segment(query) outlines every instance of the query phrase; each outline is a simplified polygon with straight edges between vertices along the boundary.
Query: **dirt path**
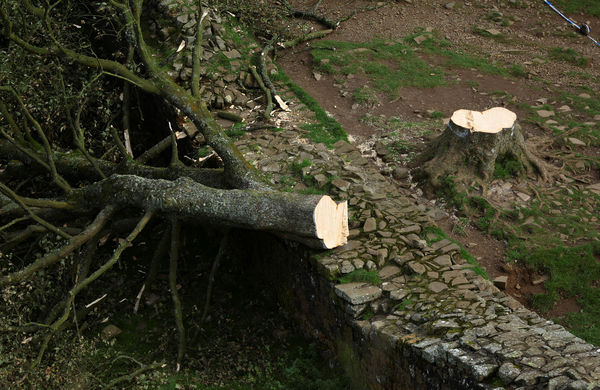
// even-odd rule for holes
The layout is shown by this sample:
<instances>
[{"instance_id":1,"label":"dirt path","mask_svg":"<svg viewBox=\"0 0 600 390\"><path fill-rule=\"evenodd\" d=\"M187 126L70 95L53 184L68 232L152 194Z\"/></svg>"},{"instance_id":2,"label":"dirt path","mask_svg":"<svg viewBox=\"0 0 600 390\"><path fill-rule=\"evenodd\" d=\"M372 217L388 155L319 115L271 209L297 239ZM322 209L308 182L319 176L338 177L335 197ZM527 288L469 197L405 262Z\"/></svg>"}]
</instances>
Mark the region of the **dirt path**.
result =
<instances>
[{"instance_id":1,"label":"dirt path","mask_svg":"<svg viewBox=\"0 0 600 390\"><path fill-rule=\"evenodd\" d=\"M477 69L457 67L446 69L447 85L432 88L400 87L394 98L378 91L373 104L358 104L352 94L370 81L364 74L336 75L321 73L316 69L310 49L314 42L278 53L278 62L292 79L316 99L327 112L338 120L349 134L359 143L373 136L381 136L385 131L365 121L365 116L395 118L409 122L426 122L434 112L447 118L456 110L462 108L481 110L503 105L517 113L526 137L546 137L544 126L523 120L531 113L526 108L557 101L562 93L581 94L584 90L595 96L600 92L600 72L595 59L600 55L600 48L584 37L573 33L542 1L520 8L519 2L480 1L476 2L422 1L392 2L376 10L359 12L326 37L327 40L360 43L378 38L401 42L416 31L430 32L450 42L450 49L484 58L501 67L514 67L520 74L516 77L488 74ZM508 292L527 305L530 295L545 292L539 276L523 268L507 266L505 260L506 244L471 226L457 227L458 219L451 215L439 220L438 224L450 236L463 244L493 278L499 274L509 275ZM331 19L337 19L358 8L373 6L374 2L339 0L323 1L318 10ZM573 298L559 301L550 315L559 315L580 309ZM312 0L289 1L297 9L310 10L316 2ZM585 21L592 26L600 26L600 19L581 15L569 15L579 22ZM574 119L597 126L600 118L573 113ZM416 51L421 59L434 66L439 64L440 58L420 52L418 45ZM588 144L585 154L598 157L600 148ZM568 54L563 60L549 57L552 50ZM432 207L440 202L421 198L419 201ZM303 21L305 28L322 29L318 25ZM499 190L498 204L508 204L512 199L503 199ZM577 65L575 59L582 57L588 62L586 66ZM428 130L434 135L443 129L442 124ZM589 172L592 182L598 182L597 173ZM407 195L419 194L414 187L407 190ZM411 139L422 144L428 137Z\"/></svg>"}]
</instances>

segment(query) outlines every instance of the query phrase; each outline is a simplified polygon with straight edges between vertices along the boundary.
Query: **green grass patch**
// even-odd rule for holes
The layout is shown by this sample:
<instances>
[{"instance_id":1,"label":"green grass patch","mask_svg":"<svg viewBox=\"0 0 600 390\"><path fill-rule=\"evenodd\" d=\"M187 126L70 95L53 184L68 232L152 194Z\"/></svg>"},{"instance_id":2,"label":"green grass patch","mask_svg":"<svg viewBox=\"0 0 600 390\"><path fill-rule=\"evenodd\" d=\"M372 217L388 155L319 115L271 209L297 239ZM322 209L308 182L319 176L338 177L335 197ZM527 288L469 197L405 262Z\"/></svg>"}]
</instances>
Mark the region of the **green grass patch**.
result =
<instances>
[{"instance_id":1,"label":"green grass patch","mask_svg":"<svg viewBox=\"0 0 600 390\"><path fill-rule=\"evenodd\" d=\"M506 179L517 176L523 172L524 168L521 162L517 160L514 156L509 155L505 155L498 158L495 163L494 176L495 178Z\"/></svg>"},{"instance_id":2,"label":"green grass patch","mask_svg":"<svg viewBox=\"0 0 600 390\"><path fill-rule=\"evenodd\" d=\"M445 199L449 204L453 206L459 211L464 211L465 209L464 204L467 197L466 192L458 190L458 189L454 181L455 177L451 174L439 179L439 185L436 191L437 197Z\"/></svg>"},{"instance_id":3,"label":"green grass patch","mask_svg":"<svg viewBox=\"0 0 600 390\"><path fill-rule=\"evenodd\" d=\"M397 311L404 311L407 307L408 306L413 304L414 303L411 299L407 298L405 299L395 306L393 307L392 312Z\"/></svg>"},{"instance_id":4,"label":"green grass patch","mask_svg":"<svg viewBox=\"0 0 600 390\"><path fill-rule=\"evenodd\" d=\"M527 77L527 73L521 65L516 64L512 64L507 67L507 69L510 75L514 77Z\"/></svg>"},{"instance_id":5,"label":"green grass patch","mask_svg":"<svg viewBox=\"0 0 600 390\"><path fill-rule=\"evenodd\" d=\"M563 74L566 76L579 78L579 79L587 81L592 81L598 83L600 83L600 77L598 77L594 75L587 72L577 71L567 71Z\"/></svg>"},{"instance_id":6,"label":"green grass patch","mask_svg":"<svg viewBox=\"0 0 600 390\"><path fill-rule=\"evenodd\" d=\"M291 168L292 171L296 173L301 174L303 168L312 166L312 161L311 161L308 159L304 159L304 160L300 162L296 162L292 163Z\"/></svg>"},{"instance_id":7,"label":"green grass patch","mask_svg":"<svg viewBox=\"0 0 600 390\"><path fill-rule=\"evenodd\" d=\"M392 97L396 97L398 88L405 86L425 88L442 85L446 85L445 75L442 70L428 64L418 56L410 46L404 43L391 40L376 39L369 42L356 43L333 41L320 41L315 43L311 52L318 70L332 74L365 74L369 79L374 89L386 93Z\"/></svg>"},{"instance_id":8,"label":"green grass patch","mask_svg":"<svg viewBox=\"0 0 600 390\"><path fill-rule=\"evenodd\" d=\"M446 235L444 231L437 227L428 227L423 230L427 238L426 239L427 243L429 244L446 239L455 244L459 246L461 256L473 267L468 267L479 275L489 280L490 278L486 271L482 268L474 257L468 253L468 251L458 242L450 238Z\"/></svg>"},{"instance_id":9,"label":"green grass patch","mask_svg":"<svg viewBox=\"0 0 600 390\"><path fill-rule=\"evenodd\" d=\"M600 3L596 0L555 0L553 3L561 12L566 13L584 13L585 15L592 16L600 17Z\"/></svg>"},{"instance_id":10,"label":"green grass patch","mask_svg":"<svg viewBox=\"0 0 600 390\"><path fill-rule=\"evenodd\" d=\"M381 280L378 275L376 271L368 271L364 269L359 269L352 272L339 278L338 281L343 284L346 283L359 282L370 283L374 285L378 285L381 284Z\"/></svg>"},{"instance_id":11,"label":"green grass patch","mask_svg":"<svg viewBox=\"0 0 600 390\"><path fill-rule=\"evenodd\" d=\"M600 278L600 242L586 244L572 247L568 247L558 244L553 247L543 246L532 248L528 245L521 243L510 250L508 254L510 259L524 262L537 270L549 275L551 277L545 282L546 293L533 296L531 302L539 311L548 312L553 308L556 301L562 298L575 297L582 309L581 313L574 313L564 319L566 325L577 335L596 345L600 345L600 289L598 285Z\"/></svg>"},{"instance_id":12,"label":"green grass patch","mask_svg":"<svg viewBox=\"0 0 600 390\"><path fill-rule=\"evenodd\" d=\"M361 104L366 105L371 107L375 105L380 102L377 96L377 92L372 88L368 86L364 86L355 90L353 94L353 98L355 102Z\"/></svg>"},{"instance_id":13,"label":"green grass patch","mask_svg":"<svg viewBox=\"0 0 600 390\"><path fill-rule=\"evenodd\" d=\"M451 49L451 43L444 39L431 36L419 45L427 54L443 56L445 59L443 66L447 68L462 68L469 69L474 68L484 73L489 74L503 76L505 77L509 75L508 71L502 67L494 64L485 58L464 53L463 51L455 49ZM422 35L418 32L407 37L404 41L410 44L413 40L415 36Z\"/></svg>"},{"instance_id":14,"label":"green grass patch","mask_svg":"<svg viewBox=\"0 0 600 390\"><path fill-rule=\"evenodd\" d=\"M441 119L447 116L442 112L436 110L436 111L431 112L429 115L432 119Z\"/></svg>"},{"instance_id":15,"label":"green grass patch","mask_svg":"<svg viewBox=\"0 0 600 390\"><path fill-rule=\"evenodd\" d=\"M581 54L570 48L561 48L558 47L554 48L550 48L548 52L548 57L553 60L558 61L569 63L577 66L584 67L589 63L589 60Z\"/></svg>"},{"instance_id":16,"label":"green grass patch","mask_svg":"<svg viewBox=\"0 0 600 390\"><path fill-rule=\"evenodd\" d=\"M510 26L512 17L508 16L506 16L502 13L498 11L491 11L486 17L487 21L492 21L504 27Z\"/></svg>"},{"instance_id":17,"label":"green grass patch","mask_svg":"<svg viewBox=\"0 0 600 390\"><path fill-rule=\"evenodd\" d=\"M308 131L308 137L316 143L322 143L331 148L333 144L339 140L343 140L347 141L347 134L336 120L325 112L314 98L307 93L290 79L280 68L277 74L270 76L274 81L278 81L282 83L293 92L302 103L315 114L316 123L302 125L301 128Z\"/></svg>"}]
</instances>

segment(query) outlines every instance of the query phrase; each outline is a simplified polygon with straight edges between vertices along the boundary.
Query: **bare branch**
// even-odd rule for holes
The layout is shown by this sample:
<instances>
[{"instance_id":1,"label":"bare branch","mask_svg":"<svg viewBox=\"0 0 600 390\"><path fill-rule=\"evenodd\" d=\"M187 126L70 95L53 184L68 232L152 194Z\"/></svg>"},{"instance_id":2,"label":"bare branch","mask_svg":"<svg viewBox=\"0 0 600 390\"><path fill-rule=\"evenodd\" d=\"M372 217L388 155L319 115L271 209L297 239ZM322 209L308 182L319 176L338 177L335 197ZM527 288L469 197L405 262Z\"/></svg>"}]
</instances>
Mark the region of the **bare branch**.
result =
<instances>
[{"instance_id":1,"label":"bare branch","mask_svg":"<svg viewBox=\"0 0 600 390\"><path fill-rule=\"evenodd\" d=\"M202 42L204 30L204 24L206 17L208 14L208 10L203 10L202 5L202 1L199 1L198 8L198 22L196 28L196 37L194 45L193 54L192 74L191 79L191 83L192 95L197 98L201 98L201 95L199 87L199 83L201 75L200 66L202 54Z\"/></svg>"},{"instance_id":2,"label":"bare branch","mask_svg":"<svg viewBox=\"0 0 600 390\"><path fill-rule=\"evenodd\" d=\"M201 324L207 320L210 304L212 297L212 292L217 271L220 265L220 263L224 255L225 250L228 246L229 238L229 230L227 230L221 240L219 247L218 252L214 260L212 265L208 283L206 295L205 304L202 315L200 321Z\"/></svg>"},{"instance_id":3,"label":"bare branch","mask_svg":"<svg viewBox=\"0 0 600 390\"><path fill-rule=\"evenodd\" d=\"M53 153L49 142L41 126L37 120L34 119L21 98L14 89L15 88L4 86L0 86L0 91L4 91L11 92L19 104L26 117L33 125L42 141L46 155L46 159L52 176L55 183L66 192L71 191L71 186L58 174L52 157Z\"/></svg>"},{"instance_id":4,"label":"bare branch","mask_svg":"<svg viewBox=\"0 0 600 390\"><path fill-rule=\"evenodd\" d=\"M104 208L97 216L95 220L80 234L71 238L68 243L56 251L39 258L32 264L21 270L0 278L0 287L18 283L26 279L34 273L53 264L67 256L80 247L97 234L105 225L116 210L115 206L109 205Z\"/></svg>"},{"instance_id":5,"label":"bare branch","mask_svg":"<svg viewBox=\"0 0 600 390\"><path fill-rule=\"evenodd\" d=\"M180 165L173 167L155 167L143 165L145 159L149 160L170 146L171 139L170 135L145 153L146 157L135 164L118 164L104 160L91 157L100 170L109 175L117 173L124 174L130 174L148 178L174 180L181 177L187 177L199 183L217 188L227 188L222 169L205 168L201 169ZM79 179L96 180L102 178L94 167L87 159L80 156L71 154L65 155L55 155L55 164L64 176ZM17 177L28 176L35 172L36 167L31 165L27 158L38 157L34 154L28 154L16 148L11 143L0 140L0 154L8 159L17 159L23 161L26 169L21 169L16 172L9 166L5 172L10 176Z\"/></svg>"},{"instance_id":6,"label":"bare branch","mask_svg":"<svg viewBox=\"0 0 600 390\"><path fill-rule=\"evenodd\" d=\"M12 199L24 210L28 213L31 218L47 229L63 237L68 239L72 238L70 235L40 217L31 210L31 208L26 205L21 197L14 192L8 187L2 183L0 183L0 191Z\"/></svg>"},{"instance_id":7,"label":"bare branch","mask_svg":"<svg viewBox=\"0 0 600 390\"><path fill-rule=\"evenodd\" d=\"M179 372L185 352L185 328L183 322L182 305L178 294L177 283L177 265L179 257L181 222L177 219L173 218L171 224L171 244L170 257L169 280L169 284L174 307L174 311L176 323L179 335L178 351L177 358L177 370Z\"/></svg>"},{"instance_id":8,"label":"bare branch","mask_svg":"<svg viewBox=\"0 0 600 390\"><path fill-rule=\"evenodd\" d=\"M258 83L260 87L266 95L267 103L265 110L263 116L264 114L265 119L270 120L270 114L273 108L273 102L271 92L265 85L262 79L258 73L255 66L251 66L250 69L251 73Z\"/></svg>"},{"instance_id":9,"label":"bare branch","mask_svg":"<svg viewBox=\"0 0 600 390\"><path fill-rule=\"evenodd\" d=\"M69 292L69 296L64 309L63 315L50 326L51 331L50 332L45 339L43 343L37 358L34 363L34 365L38 365L40 363L48 344L54 334L68 318L70 314L72 305L77 294L83 289L97 279L114 265L118 260L125 249L131 245L133 241L144 228L151 219L153 214L150 210L144 214L132 232L118 246L109 260L91 275L74 286Z\"/></svg>"}]
</instances>

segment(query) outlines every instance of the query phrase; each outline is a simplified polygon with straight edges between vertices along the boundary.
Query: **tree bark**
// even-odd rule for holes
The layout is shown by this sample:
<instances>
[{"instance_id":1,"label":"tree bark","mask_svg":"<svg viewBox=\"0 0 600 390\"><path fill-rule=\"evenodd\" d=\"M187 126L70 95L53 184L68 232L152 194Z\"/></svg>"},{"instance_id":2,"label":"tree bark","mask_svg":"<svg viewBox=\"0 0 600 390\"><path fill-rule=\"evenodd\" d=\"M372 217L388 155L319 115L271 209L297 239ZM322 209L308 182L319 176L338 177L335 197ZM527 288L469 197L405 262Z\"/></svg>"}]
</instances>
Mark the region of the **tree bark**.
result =
<instances>
[{"instance_id":1,"label":"tree bark","mask_svg":"<svg viewBox=\"0 0 600 390\"><path fill-rule=\"evenodd\" d=\"M515 114L506 109L498 107L482 113L468 110L459 110L455 112L444 132L427 147L425 152L420 155L413 164L417 167L413 172L415 178L423 183L426 190L431 191L441 186L443 177L453 176L453 180L466 186L478 179L485 184L493 178L496 161L501 158L507 156L520 162L527 174L539 174L543 179L547 174L542 162L528 150Z\"/></svg>"},{"instance_id":2,"label":"tree bark","mask_svg":"<svg viewBox=\"0 0 600 390\"><path fill-rule=\"evenodd\" d=\"M113 175L107 179L96 183L81 190L80 199L84 206L97 207L106 204L114 204L124 207L136 207L175 217L216 225L274 232L301 242L314 248L328 249L345 244L348 234L347 215L347 202L336 204L329 196L309 195L272 191L245 189L224 190L208 187L187 178L181 178L174 181L148 179L131 175Z\"/></svg>"}]
</instances>

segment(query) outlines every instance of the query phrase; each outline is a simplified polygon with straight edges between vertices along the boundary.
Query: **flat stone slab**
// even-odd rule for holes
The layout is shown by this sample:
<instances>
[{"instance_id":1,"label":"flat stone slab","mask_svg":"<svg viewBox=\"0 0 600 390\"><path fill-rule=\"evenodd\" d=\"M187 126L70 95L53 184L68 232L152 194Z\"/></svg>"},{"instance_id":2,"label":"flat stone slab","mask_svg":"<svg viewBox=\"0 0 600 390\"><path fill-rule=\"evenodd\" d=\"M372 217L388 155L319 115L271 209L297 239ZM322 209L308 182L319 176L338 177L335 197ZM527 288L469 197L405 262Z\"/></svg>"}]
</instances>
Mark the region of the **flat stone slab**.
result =
<instances>
[{"instance_id":1,"label":"flat stone slab","mask_svg":"<svg viewBox=\"0 0 600 390\"><path fill-rule=\"evenodd\" d=\"M550 117L555 115L556 114L552 111L548 110L538 110L537 113L540 117L545 118Z\"/></svg>"},{"instance_id":2,"label":"flat stone slab","mask_svg":"<svg viewBox=\"0 0 600 390\"><path fill-rule=\"evenodd\" d=\"M375 218L371 217L368 217L363 226L363 231L366 233L370 232L375 231L377 227L377 223Z\"/></svg>"},{"instance_id":3,"label":"flat stone slab","mask_svg":"<svg viewBox=\"0 0 600 390\"><path fill-rule=\"evenodd\" d=\"M381 279L383 280L396 276L397 274L401 273L401 269L399 267L392 265L391 265L383 267L378 274Z\"/></svg>"},{"instance_id":4,"label":"flat stone slab","mask_svg":"<svg viewBox=\"0 0 600 390\"><path fill-rule=\"evenodd\" d=\"M450 256L448 255L441 255L443 256L439 256L433 259L434 262L440 266L445 266L449 267L452 266L452 262Z\"/></svg>"},{"instance_id":5,"label":"flat stone slab","mask_svg":"<svg viewBox=\"0 0 600 390\"><path fill-rule=\"evenodd\" d=\"M359 283L350 283L340 284L335 286L335 291L337 295L352 304L355 305L366 303L374 300L378 298L382 295L382 290L378 287L368 284L357 282Z\"/></svg>"},{"instance_id":6,"label":"flat stone slab","mask_svg":"<svg viewBox=\"0 0 600 390\"><path fill-rule=\"evenodd\" d=\"M583 141L573 137L568 137L567 140L574 145L581 146L586 146L586 143Z\"/></svg>"},{"instance_id":7,"label":"flat stone slab","mask_svg":"<svg viewBox=\"0 0 600 390\"><path fill-rule=\"evenodd\" d=\"M446 284L439 282L436 281L431 283L428 286L429 290L435 293L438 293L444 290L448 289L448 287Z\"/></svg>"},{"instance_id":8,"label":"flat stone slab","mask_svg":"<svg viewBox=\"0 0 600 390\"><path fill-rule=\"evenodd\" d=\"M426 271L426 269L424 265L415 261L412 261L408 263L408 267L412 273L418 274L420 275L425 273Z\"/></svg>"},{"instance_id":9,"label":"flat stone slab","mask_svg":"<svg viewBox=\"0 0 600 390\"><path fill-rule=\"evenodd\" d=\"M355 150L354 146L345 141L341 140L340 140L333 144L333 146L337 154L345 154L351 152Z\"/></svg>"}]
</instances>

